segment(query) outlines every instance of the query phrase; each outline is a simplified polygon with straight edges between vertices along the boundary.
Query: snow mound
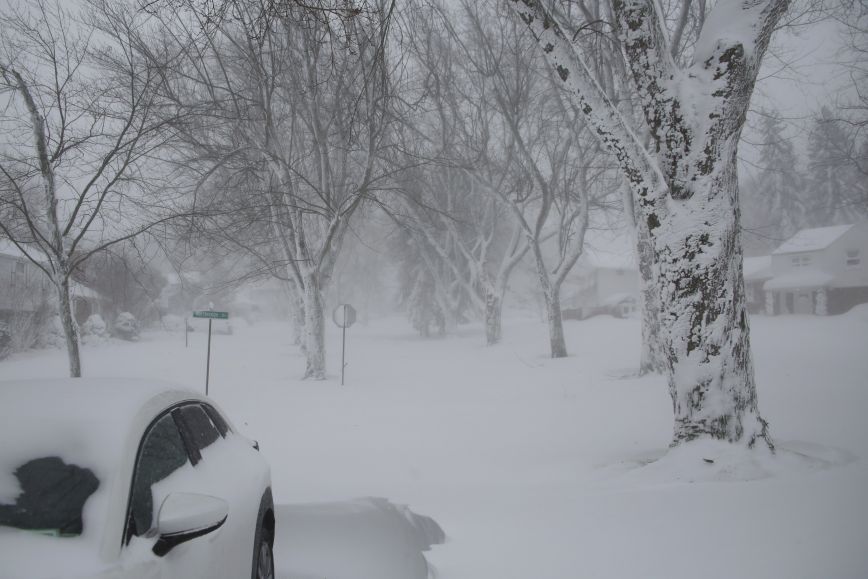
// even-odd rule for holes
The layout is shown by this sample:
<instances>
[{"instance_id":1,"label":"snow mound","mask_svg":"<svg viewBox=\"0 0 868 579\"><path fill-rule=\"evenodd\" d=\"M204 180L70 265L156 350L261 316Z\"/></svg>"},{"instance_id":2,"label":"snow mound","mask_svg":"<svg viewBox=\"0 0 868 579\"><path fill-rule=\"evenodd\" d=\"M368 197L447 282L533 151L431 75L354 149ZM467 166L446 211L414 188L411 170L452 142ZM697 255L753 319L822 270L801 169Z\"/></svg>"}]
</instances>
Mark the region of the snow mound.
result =
<instances>
[{"instance_id":1,"label":"snow mound","mask_svg":"<svg viewBox=\"0 0 868 579\"><path fill-rule=\"evenodd\" d=\"M291 505L277 505L276 510L277 525L275 551L277 574L280 579L428 579L433 574L423 554L433 545L443 543L446 535L434 519L414 513L406 506L394 504L384 498L362 498L345 502Z\"/></svg>"},{"instance_id":2,"label":"snow mound","mask_svg":"<svg viewBox=\"0 0 868 579\"><path fill-rule=\"evenodd\" d=\"M773 478L788 478L844 466L856 460L855 456L844 450L810 443L791 441L778 443L774 454L764 447L752 449L720 441L705 440L685 443L664 452L651 453L603 467L601 471L603 484L621 487L644 487L685 483L715 483L742 482Z\"/></svg>"},{"instance_id":3,"label":"snow mound","mask_svg":"<svg viewBox=\"0 0 868 579\"><path fill-rule=\"evenodd\" d=\"M851 309L845 314L846 316L859 321L862 322L868 323L868 303L855 306Z\"/></svg>"}]
</instances>

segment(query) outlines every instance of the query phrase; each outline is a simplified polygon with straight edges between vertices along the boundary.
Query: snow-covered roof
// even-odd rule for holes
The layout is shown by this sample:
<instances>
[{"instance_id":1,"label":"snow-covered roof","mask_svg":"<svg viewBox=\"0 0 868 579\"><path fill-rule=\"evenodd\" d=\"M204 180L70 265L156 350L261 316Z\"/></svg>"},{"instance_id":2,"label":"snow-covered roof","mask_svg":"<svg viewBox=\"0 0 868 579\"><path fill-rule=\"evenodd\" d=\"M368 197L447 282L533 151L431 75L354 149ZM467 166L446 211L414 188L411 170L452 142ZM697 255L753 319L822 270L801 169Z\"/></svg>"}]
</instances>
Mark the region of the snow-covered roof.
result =
<instances>
[{"instance_id":1,"label":"snow-covered roof","mask_svg":"<svg viewBox=\"0 0 868 579\"><path fill-rule=\"evenodd\" d=\"M771 269L772 259L770 255L765 256L753 257L744 258L743 265L744 280L751 281L767 279L772 277Z\"/></svg>"},{"instance_id":2,"label":"snow-covered roof","mask_svg":"<svg viewBox=\"0 0 868 579\"><path fill-rule=\"evenodd\" d=\"M101 299L105 299L101 294L89 287L79 282L73 281L70 284L71 294L75 297L98 300Z\"/></svg>"},{"instance_id":3,"label":"snow-covered roof","mask_svg":"<svg viewBox=\"0 0 868 579\"><path fill-rule=\"evenodd\" d=\"M22 258L26 259L25 254L14 244L10 241L6 239L0 239L0 254L12 257L18 258Z\"/></svg>"},{"instance_id":4,"label":"snow-covered roof","mask_svg":"<svg viewBox=\"0 0 868 579\"><path fill-rule=\"evenodd\" d=\"M835 226L807 229L803 229L779 246L773 253L774 255L783 254L816 251L824 249L828 247L848 231L853 225L847 225Z\"/></svg>"},{"instance_id":5,"label":"snow-covered roof","mask_svg":"<svg viewBox=\"0 0 868 579\"><path fill-rule=\"evenodd\" d=\"M763 284L764 290L799 289L805 289L825 287L834 279L832 275L820 271L807 269L805 270L786 274L774 277Z\"/></svg>"}]
</instances>

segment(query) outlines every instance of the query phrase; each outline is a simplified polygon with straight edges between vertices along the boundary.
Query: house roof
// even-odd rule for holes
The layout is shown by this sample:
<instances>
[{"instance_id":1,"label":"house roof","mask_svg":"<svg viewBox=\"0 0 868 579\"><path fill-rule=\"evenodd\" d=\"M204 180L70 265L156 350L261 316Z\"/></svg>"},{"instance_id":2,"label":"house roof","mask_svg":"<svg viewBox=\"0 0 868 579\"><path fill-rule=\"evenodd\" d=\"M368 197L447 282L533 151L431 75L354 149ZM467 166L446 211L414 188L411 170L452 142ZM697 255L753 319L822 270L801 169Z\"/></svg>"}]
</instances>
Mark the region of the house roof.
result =
<instances>
[{"instance_id":1,"label":"house roof","mask_svg":"<svg viewBox=\"0 0 868 579\"><path fill-rule=\"evenodd\" d=\"M605 299L603 300L601 305L606 307L610 307L619 305L625 302L636 302L638 297L628 292L618 292L610 295Z\"/></svg>"},{"instance_id":2,"label":"house roof","mask_svg":"<svg viewBox=\"0 0 868 579\"><path fill-rule=\"evenodd\" d=\"M744 279L748 281L754 281L772 278L771 268L772 262L771 255L766 256L752 257L744 258L743 263L743 267Z\"/></svg>"},{"instance_id":3,"label":"house roof","mask_svg":"<svg viewBox=\"0 0 868 579\"><path fill-rule=\"evenodd\" d=\"M847 232L854 225L845 225L806 229L801 230L778 247L773 253L774 255L815 251L825 249Z\"/></svg>"},{"instance_id":4,"label":"house roof","mask_svg":"<svg viewBox=\"0 0 868 579\"><path fill-rule=\"evenodd\" d=\"M808 289L824 287L828 285L835 278L831 275L820 271L807 269L806 270L784 274L773 278L767 281L763 286L763 290L802 289Z\"/></svg>"}]
</instances>

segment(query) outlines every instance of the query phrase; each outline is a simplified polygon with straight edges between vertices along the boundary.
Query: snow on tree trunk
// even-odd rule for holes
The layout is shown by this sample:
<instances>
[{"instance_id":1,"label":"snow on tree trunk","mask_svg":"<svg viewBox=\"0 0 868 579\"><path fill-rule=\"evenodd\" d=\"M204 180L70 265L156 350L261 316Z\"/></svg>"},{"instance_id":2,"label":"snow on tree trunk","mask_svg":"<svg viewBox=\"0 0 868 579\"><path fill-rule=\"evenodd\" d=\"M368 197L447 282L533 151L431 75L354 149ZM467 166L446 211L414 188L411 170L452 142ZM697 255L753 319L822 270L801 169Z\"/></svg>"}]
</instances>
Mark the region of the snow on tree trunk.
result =
<instances>
[{"instance_id":1,"label":"snow on tree trunk","mask_svg":"<svg viewBox=\"0 0 868 579\"><path fill-rule=\"evenodd\" d=\"M726 158L715 163L721 170L694 186L694 197L678 209L683 209L660 225L655 251L660 277L661 329L669 371L669 385L675 420L673 444L704 437L743 442L752 447L757 441L764 441L771 446L766 423L759 414L749 338L749 326L742 270L742 258L739 235L735 146L731 146ZM717 225L711 228L704 226L708 220Z\"/></svg>"},{"instance_id":2,"label":"snow on tree trunk","mask_svg":"<svg viewBox=\"0 0 868 579\"><path fill-rule=\"evenodd\" d=\"M714 438L753 446L759 441L773 449L767 424L759 414L751 355L742 266L736 162L738 142L763 56L777 22L789 6L789 0L762 0L718 2L707 15L695 47L693 61L684 68L672 59L659 5L652 0L617 0L613 3L619 39L652 144L648 150L598 84L579 43L573 44L540 0L509 0L509 4L531 31L576 107L616 159L648 231L654 258L653 267L660 294L659 317L674 413L674 444L698 438Z\"/></svg>"},{"instance_id":3,"label":"snow on tree trunk","mask_svg":"<svg viewBox=\"0 0 868 579\"><path fill-rule=\"evenodd\" d=\"M487 346L494 345L500 342L502 337L502 298L494 289L487 289L485 293L485 313L484 311Z\"/></svg>"},{"instance_id":4,"label":"snow on tree trunk","mask_svg":"<svg viewBox=\"0 0 868 579\"><path fill-rule=\"evenodd\" d=\"M306 350L305 335L305 318L303 297L297 296L297 289L293 289L292 291L288 292L289 306L292 327L293 329L293 343L301 348L302 352Z\"/></svg>"},{"instance_id":5,"label":"snow on tree trunk","mask_svg":"<svg viewBox=\"0 0 868 579\"><path fill-rule=\"evenodd\" d=\"M305 311L304 329L305 333L305 349L306 366L303 379L325 380L326 376L325 367L325 323L324 306L322 292L316 275L307 275L305 279L304 307Z\"/></svg>"},{"instance_id":6,"label":"snow on tree trunk","mask_svg":"<svg viewBox=\"0 0 868 579\"><path fill-rule=\"evenodd\" d=\"M563 358L568 356L565 341L563 326L559 291L556 287L551 290L544 292L544 296L546 309L546 314L549 331L551 358Z\"/></svg>"},{"instance_id":7,"label":"snow on tree trunk","mask_svg":"<svg viewBox=\"0 0 868 579\"><path fill-rule=\"evenodd\" d=\"M659 294L654 275L653 266L654 254L648 235L647 227L643 227L643 220L639 220L637 236L639 275L639 294L641 318L641 331L642 339L639 370L639 375L645 375L651 373L663 373L666 369L666 361L662 348L660 335L659 312L660 308L659 299Z\"/></svg>"},{"instance_id":8,"label":"snow on tree trunk","mask_svg":"<svg viewBox=\"0 0 868 579\"><path fill-rule=\"evenodd\" d=\"M73 315L70 293L70 286L68 278L64 276L57 276L61 278L55 284L58 294L58 299L59 313L66 341L69 366L70 377L77 378L81 377L81 364L79 348L79 335L77 325Z\"/></svg>"}]
</instances>

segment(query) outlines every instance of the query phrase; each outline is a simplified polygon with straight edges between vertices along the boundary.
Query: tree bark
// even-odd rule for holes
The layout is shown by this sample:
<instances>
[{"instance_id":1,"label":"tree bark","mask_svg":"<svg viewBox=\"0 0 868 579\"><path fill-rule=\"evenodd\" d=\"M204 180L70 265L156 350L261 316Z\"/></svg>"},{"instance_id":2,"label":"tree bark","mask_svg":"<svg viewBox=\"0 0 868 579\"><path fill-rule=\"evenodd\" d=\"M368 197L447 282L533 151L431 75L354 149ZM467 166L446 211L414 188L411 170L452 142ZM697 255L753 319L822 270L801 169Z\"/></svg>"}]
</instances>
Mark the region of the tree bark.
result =
<instances>
[{"instance_id":1,"label":"tree bark","mask_svg":"<svg viewBox=\"0 0 868 579\"><path fill-rule=\"evenodd\" d=\"M659 314L660 310L659 293L654 276L653 266L654 254L653 250L644 221L640 219L637 223L637 240L639 275L639 292L641 323L641 347L639 371L640 376L652 373L664 373L666 369L666 360L661 343Z\"/></svg>"},{"instance_id":2,"label":"tree bark","mask_svg":"<svg viewBox=\"0 0 868 579\"><path fill-rule=\"evenodd\" d=\"M324 380L326 376L325 351L325 326L324 303L321 289L316 275L307 275L305 279L304 287L305 323L304 327L305 335L305 346L304 350L306 361L305 372L302 379Z\"/></svg>"},{"instance_id":3,"label":"tree bark","mask_svg":"<svg viewBox=\"0 0 868 579\"><path fill-rule=\"evenodd\" d=\"M547 288L543 293L545 302L547 322L549 331L551 357L556 359L567 357L568 355L565 342L562 319L559 288Z\"/></svg>"},{"instance_id":4,"label":"tree bark","mask_svg":"<svg viewBox=\"0 0 868 579\"><path fill-rule=\"evenodd\" d=\"M490 346L498 344L502 338L502 297L495 289L491 288L485 290L485 310L484 314L486 335L486 343Z\"/></svg>"},{"instance_id":5,"label":"tree bark","mask_svg":"<svg viewBox=\"0 0 868 579\"><path fill-rule=\"evenodd\" d=\"M58 294L59 314L64 332L68 356L70 377L75 378L81 377L81 364L79 346L79 336L76 322L73 314L70 293L70 286L68 277L62 276L57 276L61 278L55 284Z\"/></svg>"}]
</instances>

